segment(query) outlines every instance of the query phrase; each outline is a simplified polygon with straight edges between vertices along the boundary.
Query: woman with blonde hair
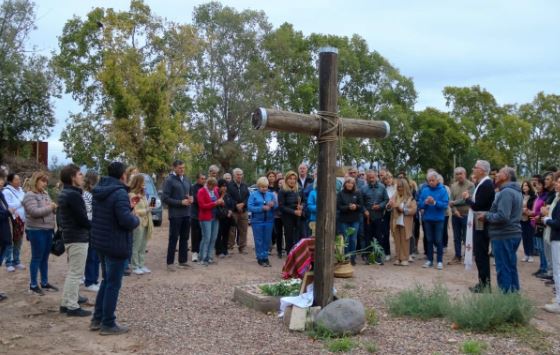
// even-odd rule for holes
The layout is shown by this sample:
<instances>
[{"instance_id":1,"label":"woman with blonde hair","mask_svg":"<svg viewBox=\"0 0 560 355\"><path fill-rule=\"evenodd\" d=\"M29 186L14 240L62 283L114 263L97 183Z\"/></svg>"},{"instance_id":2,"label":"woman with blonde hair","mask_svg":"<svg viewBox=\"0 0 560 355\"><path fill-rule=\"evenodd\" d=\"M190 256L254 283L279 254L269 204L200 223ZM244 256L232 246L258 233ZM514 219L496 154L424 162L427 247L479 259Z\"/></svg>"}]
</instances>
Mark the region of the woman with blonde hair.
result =
<instances>
[{"instance_id":1,"label":"woman with blonde hair","mask_svg":"<svg viewBox=\"0 0 560 355\"><path fill-rule=\"evenodd\" d=\"M256 256L259 265L266 267L271 267L268 256L268 250L271 243L272 232L274 224L274 210L277 206L276 198L273 192L269 191L269 180L265 177L260 177L257 181L258 190L251 193L248 200L248 208L252 215L251 225L252 227L255 246Z\"/></svg>"},{"instance_id":2,"label":"woman with blonde hair","mask_svg":"<svg viewBox=\"0 0 560 355\"><path fill-rule=\"evenodd\" d=\"M281 212L281 216L284 227L284 231L286 247L286 251L288 254L291 249L299 240L302 234L301 231L302 227L301 222L303 214L303 198L302 191L299 189L297 181L298 177L297 173L293 171L289 171L285 176L284 183L278 195L278 205Z\"/></svg>"},{"instance_id":3,"label":"woman with blonde hair","mask_svg":"<svg viewBox=\"0 0 560 355\"><path fill-rule=\"evenodd\" d=\"M145 265L145 252L148 239L150 239L153 231L153 223L151 213L151 209L145 195L145 182L144 175L140 174L136 174L131 177L129 189L130 188L129 196L131 203L134 207L133 212L139 218L140 222L137 228L133 230L133 242L131 264L132 272L137 275L141 275L152 272Z\"/></svg>"},{"instance_id":4,"label":"woman with blonde hair","mask_svg":"<svg viewBox=\"0 0 560 355\"><path fill-rule=\"evenodd\" d=\"M413 233L413 222L417 207L416 202L411 192L408 182L405 178L398 178L396 186L396 191L388 203L392 209L390 225L395 244L396 254L396 260L394 265L404 266L408 266L409 256L409 240Z\"/></svg>"},{"instance_id":5,"label":"woman with blonde hair","mask_svg":"<svg viewBox=\"0 0 560 355\"><path fill-rule=\"evenodd\" d=\"M48 259L50 254L55 224L55 212L57 205L51 199L47 192L48 176L45 172L35 172L30 181L30 189L26 194L23 200L23 204L26 215L26 234L31 246L30 279L30 292L39 295L45 295L43 290L52 291L58 291L58 288L52 285L48 281ZM41 274L41 287L39 287L37 277L39 270Z\"/></svg>"}]
</instances>

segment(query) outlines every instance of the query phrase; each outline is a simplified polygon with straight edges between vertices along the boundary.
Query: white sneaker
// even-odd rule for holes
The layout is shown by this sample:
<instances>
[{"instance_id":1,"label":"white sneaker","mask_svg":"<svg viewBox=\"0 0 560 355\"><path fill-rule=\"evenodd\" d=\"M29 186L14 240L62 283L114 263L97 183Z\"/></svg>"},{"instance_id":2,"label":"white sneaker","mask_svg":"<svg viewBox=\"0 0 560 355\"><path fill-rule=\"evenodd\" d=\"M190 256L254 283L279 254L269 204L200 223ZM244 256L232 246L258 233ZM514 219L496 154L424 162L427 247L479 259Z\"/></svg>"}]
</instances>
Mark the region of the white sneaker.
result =
<instances>
[{"instance_id":1,"label":"white sneaker","mask_svg":"<svg viewBox=\"0 0 560 355\"><path fill-rule=\"evenodd\" d=\"M85 277L81 277L80 282L80 283L78 284L83 285L85 281Z\"/></svg>"},{"instance_id":2,"label":"white sneaker","mask_svg":"<svg viewBox=\"0 0 560 355\"><path fill-rule=\"evenodd\" d=\"M192 254L192 262L198 262L198 253L194 252Z\"/></svg>"},{"instance_id":3,"label":"white sneaker","mask_svg":"<svg viewBox=\"0 0 560 355\"><path fill-rule=\"evenodd\" d=\"M544 306L544 310L551 313L560 313L560 305L557 303L553 303L551 304L547 304Z\"/></svg>"},{"instance_id":4,"label":"white sneaker","mask_svg":"<svg viewBox=\"0 0 560 355\"><path fill-rule=\"evenodd\" d=\"M99 284L92 284L90 285L86 287L85 286L85 290L92 292L98 292L100 287Z\"/></svg>"},{"instance_id":5,"label":"white sneaker","mask_svg":"<svg viewBox=\"0 0 560 355\"><path fill-rule=\"evenodd\" d=\"M524 256L522 260L522 262L528 262L529 258L528 256Z\"/></svg>"},{"instance_id":6,"label":"white sneaker","mask_svg":"<svg viewBox=\"0 0 560 355\"><path fill-rule=\"evenodd\" d=\"M386 255L385 257L385 261L390 261L391 259L391 255Z\"/></svg>"},{"instance_id":7,"label":"white sneaker","mask_svg":"<svg viewBox=\"0 0 560 355\"><path fill-rule=\"evenodd\" d=\"M16 265L16 269L20 270L24 270L27 268L22 264L21 263Z\"/></svg>"},{"instance_id":8,"label":"white sneaker","mask_svg":"<svg viewBox=\"0 0 560 355\"><path fill-rule=\"evenodd\" d=\"M138 268L137 268L133 270L133 273L137 275L143 275L144 273L144 271L142 269Z\"/></svg>"},{"instance_id":9,"label":"white sneaker","mask_svg":"<svg viewBox=\"0 0 560 355\"><path fill-rule=\"evenodd\" d=\"M410 255L408 261L410 262L414 262L415 259L414 258L412 255Z\"/></svg>"},{"instance_id":10,"label":"white sneaker","mask_svg":"<svg viewBox=\"0 0 560 355\"><path fill-rule=\"evenodd\" d=\"M442 262L438 262L437 264L437 268L438 270L442 270L443 268L443 264Z\"/></svg>"},{"instance_id":11,"label":"white sneaker","mask_svg":"<svg viewBox=\"0 0 560 355\"><path fill-rule=\"evenodd\" d=\"M529 258L528 256L527 262L529 263L533 263L534 261L534 259L531 255Z\"/></svg>"},{"instance_id":12,"label":"white sneaker","mask_svg":"<svg viewBox=\"0 0 560 355\"><path fill-rule=\"evenodd\" d=\"M425 268L429 268L433 267L433 263L429 261L426 261L422 267Z\"/></svg>"},{"instance_id":13,"label":"white sneaker","mask_svg":"<svg viewBox=\"0 0 560 355\"><path fill-rule=\"evenodd\" d=\"M148 268L144 266L144 267L141 268L141 270L145 273L151 273L151 270Z\"/></svg>"},{"instance_id":14,"label":"white sneaker","mask_svg":"<svg viewBox=\"0 0 560 355\"><path fill-rule=\"evenodd\" d=\"M7 269L8 272L15 272L15 267L11 266L8 266Z\"/></svg>"}]
</instances>

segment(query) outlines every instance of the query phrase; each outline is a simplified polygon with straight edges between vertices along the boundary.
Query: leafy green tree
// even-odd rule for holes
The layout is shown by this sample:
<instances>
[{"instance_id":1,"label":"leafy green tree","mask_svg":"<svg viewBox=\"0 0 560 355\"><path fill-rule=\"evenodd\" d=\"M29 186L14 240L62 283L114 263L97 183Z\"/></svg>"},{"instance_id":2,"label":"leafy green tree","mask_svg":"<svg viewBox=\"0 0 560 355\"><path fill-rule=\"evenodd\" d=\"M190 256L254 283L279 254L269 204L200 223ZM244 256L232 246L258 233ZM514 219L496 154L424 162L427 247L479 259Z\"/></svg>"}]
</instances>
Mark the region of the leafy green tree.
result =
<instances>
[{"instance_id":1,"label":"leafy green tree","mask_svg":"<svg viewBox=\"0 0 560 355\"><path fill-rule=\"evenodd\" d=\"M449 114L433 108L428 108L416 114L412 122L412 127L414 131L413 142L414 151L411 156L411 164L418 165L423 172L430 168L434 168L448 179L453 171L454 156L459 156L465 153L469 146L469 137L461 131L459 126Z\"/></svg>"},{"instance_id":2,"label":"leafy green tree","mask_svg":"<svg viewBox=\"0 0 560 355\"><path fill-rule=\"evenodd\" d=\"M526 161L528 170L533 173L539 173L552 166L560 167L560 158L558 154L560 150L560 142L557 137L560 137L560 95L546 94L540 91L535 97L531 103L524 104L519 107L519 116L531 125L529 142L525 146Z\"/></svg>"},{"instance_id":3,"label":"leafy green tree","mask_svg":"<svg viewBox=\"0 0 560 355\"><path fill-rule=\"evenodd\" d=\"M59 94L57 83L45 57L27 53L25 44L30 32L35 29L35 11L33 2L20 0L5 0L0 6L0 151L0 160L6 148L14 148L21 140L28 139L38 140L47 137L55 123L55 120L51 98Z\"/></svg>"},{"instance_id":4,"label":"leafy green tree","mask_svg":"<svg viewBox=\"0 0 560 355\"><path fill-rule=\"evenodd\" d=\"M117 12L112 9L95 8L83 19L75 17L67 22L59 40L60 52L52 58L58 74L66 83L66 91L84 106L85 114L71 116L66 132L62 137L66 153L78 163L104 165L107 159L119 158L137 166L144 171L162 174L167 170L171 161L177 157L186 157L199 151L199 145L193 142L186 126L187 118L184 111L176 110L175 100L185 102L184 93L187 89L187 79L191 69L189 65L198 51L199 43L192 27L168 22L154 15L144 1L132 0L129 11ZM84 148L78 132L95 127L99 129L95 134L88 135L88 145ZM106 144L101 147L98 143L102 138Z\"/></svg>"}]
</instances>

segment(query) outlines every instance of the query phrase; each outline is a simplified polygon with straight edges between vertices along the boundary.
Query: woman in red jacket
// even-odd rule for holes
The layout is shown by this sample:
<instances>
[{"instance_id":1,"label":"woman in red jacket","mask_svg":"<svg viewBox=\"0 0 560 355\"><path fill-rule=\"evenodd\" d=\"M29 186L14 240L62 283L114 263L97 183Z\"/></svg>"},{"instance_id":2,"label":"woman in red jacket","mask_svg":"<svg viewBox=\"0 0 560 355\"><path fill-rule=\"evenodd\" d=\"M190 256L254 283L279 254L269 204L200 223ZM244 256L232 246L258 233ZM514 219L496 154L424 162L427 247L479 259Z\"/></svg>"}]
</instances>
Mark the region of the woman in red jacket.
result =
<instances>
[{"instance_id":1,"label":"woman in red jacket","mask_svg":"<svg viewBox=\"0 0 560 355\"><path fill-rule=\"evenodd\" d=\"M198 191L197 195L198 207L198 216L202 234L202 238L200 246L199 257L199 262L206 266L211 263L214 263L213 256L215 252L215 244L217 237L219 226L219 221L216 214L216 207L225 205L222 197L220 197L217 187L216 188L217 182L215 178L211 177L206 181L206 185Z\"/></svg>"}]
</instances>

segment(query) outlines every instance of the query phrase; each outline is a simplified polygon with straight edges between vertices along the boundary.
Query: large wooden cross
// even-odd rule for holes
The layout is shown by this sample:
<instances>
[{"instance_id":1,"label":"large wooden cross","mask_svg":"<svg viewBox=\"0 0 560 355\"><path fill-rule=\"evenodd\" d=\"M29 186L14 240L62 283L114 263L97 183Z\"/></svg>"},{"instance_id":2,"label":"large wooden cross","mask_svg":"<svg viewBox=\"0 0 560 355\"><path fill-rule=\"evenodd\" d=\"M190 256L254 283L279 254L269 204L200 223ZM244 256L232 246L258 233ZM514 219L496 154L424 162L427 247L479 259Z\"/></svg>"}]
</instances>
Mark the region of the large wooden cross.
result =
<instances>
[{"instance_id":1,"label":"large wooden cross","mask_svg":"<svg viewBox=\"0 0 560 355\"><path fill-rule=\"evenodd\" d=\"M341 137L386 138L389 134L390 130L388 122L357 119L341 118L337 117L337 48L320 48L319 57L319 111L317 115L300 114L270 109L258 108L252 115L252 123L254 128L278 131L301 133L317 136L319 145L318 166L317 196L318 202L315 256L314 283L314 298L316 305L323 307L332 301L333 297L334 259L334 244L336 229L335 223L336 217L336 178L335 174L337 141Z\"/></svg>"}]
</instances>

